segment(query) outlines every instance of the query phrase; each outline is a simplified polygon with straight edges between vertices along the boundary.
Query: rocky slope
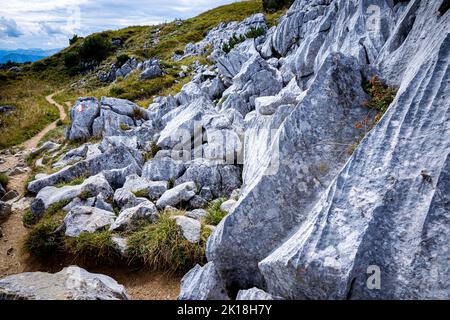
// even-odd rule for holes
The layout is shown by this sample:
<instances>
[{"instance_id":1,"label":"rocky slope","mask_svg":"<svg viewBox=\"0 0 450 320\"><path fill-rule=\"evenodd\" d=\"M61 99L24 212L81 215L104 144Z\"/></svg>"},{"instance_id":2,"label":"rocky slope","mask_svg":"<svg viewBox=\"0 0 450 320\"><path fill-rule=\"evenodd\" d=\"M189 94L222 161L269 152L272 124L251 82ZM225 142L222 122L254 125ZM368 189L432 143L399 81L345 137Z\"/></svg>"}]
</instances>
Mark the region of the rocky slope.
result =
<instances>
[{"instance_id":1,"label":"rocky slope","mask_svg":"<svg viewBox=\"0 0 450 320\"><path fill-rule=\"evenodd\" d=\"M141 220L158 221L160 210L187 209L186 215L174 217L185 239L198 244L202 230L200 209L216 198L230 198L221 206L229 213L209 238L207 248L208 265L193 268L182 281L180 299L348 299L393 299L450 298L449 257L449 154L450 150L449 113L449 13L442 10L448 1L334 0L296 0L277 26L268 29L262 14L252 16L240 23L222 24L210 31L202 42L186 46L185 56L209 53L210 65L191 65L193 79L176 96L158 97L145 109L129 101L111 98L79 98L71 110L71 125L66 134L68 140L91 140L75 149L54 154L53 173L40 175L27 186L36 196L31 205L32 213L39 218L53 205L64 202L66 215L61 229L68 238L105 229L117 234L115 242L122 253L126 254L126 241L119 232L132 230ZM398 89L396 97L384 115L370 106L366 85L371 78ZM381 272L381 288L369 289L367 270L374 267ZM62 186L80 177L89 177L80 184ZM110 198L119 211L116 217L111 203Z\"/></svg>"}]
</instances>

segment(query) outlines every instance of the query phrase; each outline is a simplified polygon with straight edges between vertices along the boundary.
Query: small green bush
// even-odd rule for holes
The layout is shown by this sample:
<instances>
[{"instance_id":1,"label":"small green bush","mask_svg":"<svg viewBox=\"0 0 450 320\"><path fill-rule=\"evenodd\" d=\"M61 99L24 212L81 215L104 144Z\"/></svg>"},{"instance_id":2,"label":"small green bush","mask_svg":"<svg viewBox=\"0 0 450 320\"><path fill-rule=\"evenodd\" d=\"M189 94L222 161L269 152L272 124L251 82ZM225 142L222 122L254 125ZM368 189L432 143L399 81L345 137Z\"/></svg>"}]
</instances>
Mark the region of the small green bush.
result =
<instances>
[{"instance_id":1,"label":"small green bush","mask_svg":"<svg viewBox=\"0 0 450 320\"><path fill-rule=\"evenodd\" d=\"M9 177L6 175L2 173L0 173L0 183L5 189L9 181Z\"/></svg>"},{"instance_id":2,"label":"small green bush","mask_svg":"<svg viewBox=\"0 0 450 320\"><path fill-rule=\"evenodd\" d=\"M371 96L370 100L365 102L365 106L371 109L379 111L377 118L379 119L386 112L388 108L395 98L397 93L397 89L384 85L379 78L375 76L370 80L365 82L363 85L364 90Z\"/></svg>"},{"instance_id":3,"label":"small green bush","mask_svg":"<svg viewBox=\"0 0 450 320\"><path fill-rule=\"evenodd\" d=\"M263 0L263 7L265 11L270 12L274 12L279 10L290 5L295 1L293 0Z\"/></svg>"},{"instance_id":4,"label":"small green bush","mask_svg":"<svg viewBox=\"0 0 450 320\"><path fill-rule=\"evenodd\" d=\"M36 216L32 213L30 209L27 209L23 214L22 218L22 222L25 227L29 228L35 225L36 224L38 220Z\"/></svg>"},{"instance_id":5,"label":"small green bush","mask_svg":"<svg viewBox=\"0 0 450 320\"><path fill-rule=\"evenodd\" d=\"M251 28L245 35L246 38L257 38L265 34L265 32L264 28L260 27L259 28L251 27Z\"/></svg>"},{"instance_id":6,"label":"small green bush","mask_svg":"<svg viewBox=\"0 0 450 320\"><path fill-rule=\"evenodd\" d=\"M131 58L126 54L122 54L118 56L117 56L115 65L120 68L122 66Z\"/></svg>"},{"instance_id":7,"label":"small green bush","mask_svg":"<svg viewBox=\"0 0 450 320\"><path fill-rule=\"evenodd\" d=\"M112 50L112 46L106 34L100 33L98 34L94 34L86 38L81 45L78 50L79 55L81 60L86 62L93 61L98 63L104 60L109 54Z\"/></svg>"},{"instance_id":8,"label":"small green bush","mask_svg":"<svg viewBox=\"0 0 450 320\"><path fill-rule=\"evenodd\" d=\"M26 238L24 246L28 252L38 257L48 257L58 252L60 252L63 247L63 238L62 234L56 231L61 224L64 216L64 212L54 215L47 214L38 222L34 226Z\"/></svg>"},{"instance_id":9,"label":"small green bush","mask_svg":"<svg viewBox=\"0 0 450 320\"><path fill-rule=\"evenodd\" d=\"M78 35L74 34L72 38L69 39L69 45L71 45L75 44L78 40L79 39Z\"/></svg>"},{"instance_id":10,"label":"small green bush","mask_svg":"<svg viewBox=\"0 0 450 320\"><path fill-rule=\"evenodd\" d=\"M134 108L133 111L133 118L136 120L144 119L145 117L145 115L142 109L136 108Z\"/></svg>"},{"instance_id":11,"label":"small green bush","mask_svg":"<svg viewBox=\"0 0 450 320\"><path fill-rule=\"evenodd\" d=\"M151 269L165 271L172 273L181 273L185 272L197 264L203 264L205 261L205 250L207 238L210 234L210 230L202 230L202 234L200 242L196 244L191 243L183 237L175 221L171 218L169 214L164 213L156 223L146 225L140 230L130 235L128 242L129 248L129 254L132 260L141 261Z\"/></svg>"},{"instance_id":12,"label":"small green bush","mask_svg":"<svg viewBox=\"0 0 450 320\"><path fill-rule=\"evenodd\" d=\"M235 34L233 34L233 35L228 42L225 42L222 47L222 49L225 53L229 53L235 46L245 41L246 39L247 38L243 35L238 36Z\"/></svg>"},{"instance_id":13,"label":"small green bush","mask_svg":"<svg viewBox=\"0 0 450 320\"><path fill-rule=\"evenodd\" d=\"M206 210L208 214L205 218L205 223L211 225L218 225L221 221L227 214L227 213L221 210L220 207L222 203L227 200L225 198L221 198L213 201L208 205Z\"/></svg>"}]
</instances>

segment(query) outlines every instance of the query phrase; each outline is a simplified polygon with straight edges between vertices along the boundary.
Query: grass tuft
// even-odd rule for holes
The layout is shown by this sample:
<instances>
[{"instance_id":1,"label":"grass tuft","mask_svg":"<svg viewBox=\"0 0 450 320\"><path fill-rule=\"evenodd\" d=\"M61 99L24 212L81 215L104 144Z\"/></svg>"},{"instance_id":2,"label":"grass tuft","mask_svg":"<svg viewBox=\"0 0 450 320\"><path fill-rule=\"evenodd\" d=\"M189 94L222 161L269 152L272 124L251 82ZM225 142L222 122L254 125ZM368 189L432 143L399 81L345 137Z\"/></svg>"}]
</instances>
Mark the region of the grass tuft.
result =
<instances>
[{"instance_id":1,"label":"grass tuft","mask_svg":"<svg viewBox=\"0 0 450 320\"><path fill-rule=\"evenodd\" d=\"M112 238L111 231L105 230L93 233L81 233L78 237L72 238L67 238L65 242L67 252L75 257L75 259L85 261L94 261L104 263L111 263L120 258L120 254L116 250Z\"/></svg>"},{"instance_id":2,"label":"grass tuft","mask_svg":"<svg viewBox=\"0 0 450 320\"><path fill-rule=\"evenodd\" d=\"M6 189L7 186L9 182L9 177L6 175L2 173L0 173L0 184Z\"/></svg>"},{"instance_id":3,"label":"grass tuft","mask_svg":"<svg viewBox=\"0 0 450 320\"><path fill-rule=\"evenodd\" d=\"M214 225L214 226L218 225L221 221L227 214L227 213L221 210L220 207L226 200L225 198L220 198L213 201L208 205L206 210L208 214L205 218L205 223L210 225Z\"/></svg>"},{"instance_id":4,"label":"grass tuft","mask_svg":"<svg viewBox=\"0 0 450 320\"><path fill-rule=\"evenodd\" d=\"M59 252L63 249L63 238L62 234L56 231L63 222L65 213L59 210L58 214L53 215L45 214L40 221L35 224L26 239L24 244L25 250L38 257L44 258Z\"/></svg>"},{"instance_id":5,"label":"grass tuft","mask_svg":"<svg viewBox=\"0 0 450 320\"><path fill-rule=\"evenodd\" d=\"M201 239L198 244L191 243L184 238L175 222L168 213L164 213L156 223L146 225L140 230L130 235L128 243L129 245L129 254L132 260L142 261L148 267L155 270L166 271L170 273L182 273L187 271L198 263L202 265L205 261L205 250L207 238L209 235L209 230L203 230Z\"/></svg>"}]
</instances>

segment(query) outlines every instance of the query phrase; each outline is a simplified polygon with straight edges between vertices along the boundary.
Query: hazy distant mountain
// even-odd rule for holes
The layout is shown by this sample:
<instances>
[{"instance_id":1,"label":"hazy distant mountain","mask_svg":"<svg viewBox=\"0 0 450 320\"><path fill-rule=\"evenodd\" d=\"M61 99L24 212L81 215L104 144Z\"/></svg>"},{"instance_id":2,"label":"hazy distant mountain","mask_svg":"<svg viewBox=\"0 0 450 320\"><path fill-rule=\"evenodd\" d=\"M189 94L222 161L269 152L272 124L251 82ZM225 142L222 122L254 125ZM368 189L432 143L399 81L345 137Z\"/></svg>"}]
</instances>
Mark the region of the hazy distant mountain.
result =
<instances>
[{"instance_id":1,"label":"hazy distant mountain","mask_svg":"<svg viewBox=\"0 0 450 320\"><path fill-rule=\"evenodd\" d=\"M17 49L15 50L0 50L0 63L5 63L9 61L21 63L28 62L33 62L44 58L54 54L62 49Z\"/></svg>"}]
</instances>

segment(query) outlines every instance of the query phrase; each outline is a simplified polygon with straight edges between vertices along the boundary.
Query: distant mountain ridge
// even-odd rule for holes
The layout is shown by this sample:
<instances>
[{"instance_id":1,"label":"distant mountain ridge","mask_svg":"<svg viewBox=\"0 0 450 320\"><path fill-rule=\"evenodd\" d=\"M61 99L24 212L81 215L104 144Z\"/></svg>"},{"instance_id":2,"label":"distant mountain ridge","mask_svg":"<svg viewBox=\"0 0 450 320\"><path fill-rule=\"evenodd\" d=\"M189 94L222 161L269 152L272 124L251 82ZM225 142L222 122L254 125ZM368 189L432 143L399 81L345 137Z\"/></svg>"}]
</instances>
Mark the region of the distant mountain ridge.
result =
<instances>
[{"instance_id":1,"label":"distant mountain ridge","mask_svg":"<svg viewBox=\"0 0 450 320\"><path fill-rule=\"evenodd\" d=\"M9 61L21 63L28 62L33 62L44 58L52 55L56 53L62 49L26 49L6 50L0 49L0 63L5 63Z\"/></svg>"}]
</instances>

